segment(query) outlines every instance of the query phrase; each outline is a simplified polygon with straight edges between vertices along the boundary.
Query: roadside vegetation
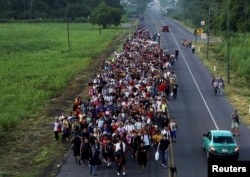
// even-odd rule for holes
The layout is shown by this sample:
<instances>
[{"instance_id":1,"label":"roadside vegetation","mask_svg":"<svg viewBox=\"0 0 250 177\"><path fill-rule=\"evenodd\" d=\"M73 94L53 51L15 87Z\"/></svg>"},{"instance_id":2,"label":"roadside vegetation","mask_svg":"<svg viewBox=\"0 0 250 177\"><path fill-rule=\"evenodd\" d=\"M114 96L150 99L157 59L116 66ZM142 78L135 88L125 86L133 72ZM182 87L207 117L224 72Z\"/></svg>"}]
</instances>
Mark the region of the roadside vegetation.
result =
<instances>
[{"instance_id":1,"label":"roadside vegetation","mask_svg":"<svg viewBox=\"0 0 250 177\"><path fill-rule=\"evenodd\" d=\"M0 170L0 176L16 176L20 177L55 176L57 165L63 162L63 154L68 151L70 144L61 145L61 142L55 142L52 129L53 118L63 111L67 112L71 110L74 97L86 91L84 88L96 72L101 69L103 63L122 42L129 34L129 29L115 28L103 30L100 35L97 26L93 26L89 24L69 24L70 40L70 49L68 48L66 24L48 23L31 24L21 23L15 24L0 24L1 43L0 44L0 69L1 83L0 92L1 96L0 127L1 127L0 136L1 141L0 156L1 165Z\"/></svg>"},{"instance_id":2,"label":"roadside vegetation","mask_svg":"<svg viewBox=\"0 0 250 177\"><path fill-rule=\"evenodd\" d=\"M36 24L26 24L20 23L18 24L0 24L0 32L1 36L0 51L1 55L0 66L0 71L1 81L0 86L1 100L0 104L1 108L0 115L0 131L8 131L15 127L22 119L27 119L34 116L38 112L42 110L47 103L47 100L59 94L60 89L66 87L69 80L80 71L88 66L90 59L96 57L107 47L114 37L120 33L120 29L112 29L104 30L102 36L98 32L97 27L94 27L89 24L70 24L70 48L68 48L66 24L56 24L52 23Z\"/></svg>"},{"instance_id":3,"label":"roadside vegetation","mask_svg":"<svg viewBox=\"0 0 250 177\"><path fill-rule=\"evenodd\" d=\"M218 43L210 43L209 48L209 57L207 60L207 44L205 43L201 44L201 50L198 54L204 63L208 68L212 74L217 77L222 76L225 82L225 91L228 98L234 108L237 109L240 115L240 120L250 127L250 114L249 110L250 100L250 91L249 89L250 85L249 81L250 63L250 59L249 55L250 51L248 47L245 47L250 44L250 40L246 40L242 35L235 38L230 39L229 57L229 61L227 54L228 53L227 42L225 41ZM229 79L230 83L228 85L228 60L230 65L229 74Z\"/></svg>"}]
</instances>

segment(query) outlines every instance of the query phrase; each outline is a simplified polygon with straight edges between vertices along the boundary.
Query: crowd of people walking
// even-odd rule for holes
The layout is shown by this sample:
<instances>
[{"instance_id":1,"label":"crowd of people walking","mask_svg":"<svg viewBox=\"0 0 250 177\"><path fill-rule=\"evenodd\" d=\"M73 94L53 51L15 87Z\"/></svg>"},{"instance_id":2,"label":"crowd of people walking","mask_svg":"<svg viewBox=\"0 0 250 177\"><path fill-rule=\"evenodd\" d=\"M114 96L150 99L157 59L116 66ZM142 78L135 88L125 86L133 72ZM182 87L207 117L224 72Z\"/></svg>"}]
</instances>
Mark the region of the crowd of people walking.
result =
<instances>
[{"instance_id":1,"label":"crowd of people walking","mask_svg":"<svg viewBox=\"0 0 250 177\"><path fill-rule=\"evenodd\" d=\"M150 149L158 150L162 157L162 164L163 168L167 168L167 157L168 147L171 142L176 142L176 138L178 127L174 117L170 117L168 108L171 101L177 98L177 93L178 89L177 78L174 68L175 63L178 57L178 50L173 51L173 53L167 53L160 49L159 44L154 42L153 35L146 30L137 28L132 37L125 40L121 52L114 52L113 59L105 61L102 71L94 76L88 84L89 96L88 100L82 100L81 96L77 96L71 112L67 115L63 112L56 119L54 125L54 132L56 141L60 141L59 132L62 134L62 142L71 142L76 165L82 165L89 169L90 174L97 175L97 170L100 165L110 168L115 166L117 175L126 175L126 168L127 158L130 157L138 162L138 172L142 174L150 157Z\"/></svg>"}]
</instances>

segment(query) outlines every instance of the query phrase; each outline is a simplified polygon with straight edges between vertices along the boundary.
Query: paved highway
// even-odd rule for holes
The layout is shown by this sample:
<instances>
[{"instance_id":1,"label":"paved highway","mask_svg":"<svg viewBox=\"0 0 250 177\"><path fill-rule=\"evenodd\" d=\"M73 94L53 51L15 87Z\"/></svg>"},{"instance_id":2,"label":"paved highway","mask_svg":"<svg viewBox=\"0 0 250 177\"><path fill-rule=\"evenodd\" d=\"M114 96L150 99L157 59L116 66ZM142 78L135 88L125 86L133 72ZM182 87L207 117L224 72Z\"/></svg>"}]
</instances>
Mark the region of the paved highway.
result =
<instances>
[{"instance_id":1,"label":"paved highway","mask_svg":"<svg viewBox=\"0 0 250 177\"><path fill-rule=\"evenodd\" d=\"M176 48L180 50L180 55L175 68L178 77L179 93L177 100L171 101L170 108L170 115L176 117L179 125L178 140L177 144L173 144L174 163L178 170L178 177L192 177L194 176L203 177L207 176L207 163L205 154L201 148L201 140L202 134L207 132L210 129L226 129L230 130L230 116L233 111L233 107L228 101L226 95L222 96L215 96L212 91L210 85L212 76L204 66L197 56L192 53L190 48L183 48L181 45L181 40L184 39L195 41L195 37L193 34L176 23L161 16L159 12L159 8L155 4L150 13L146 18L147 22L145 26L149 27L153 30L159 31L162 25L166 25L170 26L171 32L169 33L161 33L161 47L173 52ZM249 130L245 125L240 125L240 137L235 137L240 147L240 155L239 160L250 160L250 156L249 149L250 145Z\"/></svg>"},{"instance_id":2,"label":"paved highway","mask_svg":"<svg viewBox=\"0 0 250 177\"><path fill-rule=\"evenodd\" d=\"M153 33L159 32L161 35L161 48L166 49L171 52L178 48L179 52L179 58L176 64L175 69L177 76L179 88L178 96L176 100L170 99L170 116L175 117L179 127L177 142L172 144L170 155L169 162L169 166L176 166L179 177L207 177L207 162L205 153L202 149L202 144L201 142L202 134L211 129L226 129L230 130L230 116L233 110L232 106L228 101L226 95L220 96L215 96L212 91L210 83L212 76L196 55L192 53L190 48L185 48L181 46L181 40L184 39L195 41L194 34L173 21L161 16L159 11L159 7L156 3L147 14L145 20L141 20L139 25L147 29ZM151 150L151 157L143 175L138 173L138 166L136 162L132 160L129 152L127 155L127 176L140 177L138 176L155 177L166 177L170 176L168 170L163 168L159 162L154 161L154 150ZM87 177L91 176L88 170L82 166L76 165L70 150L66 157L65 162L58 173L57 177L78 177L82 176ZM240 128L240 137L235 137L240 147L240 155L239 160L250 160L250 155L249 151L250 143L249 128L241 123ZM98 176L107 177L117 176L115 167L108 169L101 165L98 171ZM171 32L161 32L161 28L164 24L170 26Z\"/></svg>"}]
</instances>

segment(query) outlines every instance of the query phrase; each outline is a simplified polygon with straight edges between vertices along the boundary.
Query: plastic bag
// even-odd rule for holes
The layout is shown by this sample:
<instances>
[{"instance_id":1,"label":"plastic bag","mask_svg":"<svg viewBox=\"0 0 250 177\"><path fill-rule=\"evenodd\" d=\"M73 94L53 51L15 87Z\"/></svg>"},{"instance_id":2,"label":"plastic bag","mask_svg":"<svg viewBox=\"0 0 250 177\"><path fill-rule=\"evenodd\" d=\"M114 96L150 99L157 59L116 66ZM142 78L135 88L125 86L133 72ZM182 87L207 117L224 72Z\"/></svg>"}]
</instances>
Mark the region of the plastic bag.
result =
<instances>
[{"instance_id":1,"label":"plastic bag","mask_svg":"<svg viewBox=\"0 0 250 177\"><path fill-rule=\"evenodd\" d=\"M157 150L155 153L155 160L158 161L159 159L159 152Z\"/></svg>"}]
</instances>

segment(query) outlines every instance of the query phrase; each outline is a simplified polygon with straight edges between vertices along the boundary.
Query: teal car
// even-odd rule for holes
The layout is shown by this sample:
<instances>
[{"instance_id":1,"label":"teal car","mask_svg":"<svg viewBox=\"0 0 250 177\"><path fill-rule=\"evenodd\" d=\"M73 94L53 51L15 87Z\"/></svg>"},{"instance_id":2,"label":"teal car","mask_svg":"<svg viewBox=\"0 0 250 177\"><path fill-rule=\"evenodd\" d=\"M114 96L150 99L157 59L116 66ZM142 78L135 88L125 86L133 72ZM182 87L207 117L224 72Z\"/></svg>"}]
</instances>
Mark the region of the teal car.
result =
<instances>
[{"instance_id":1,"label":"teal car","mask_svg":"<svg viewBox=\"0 0 250 177\"><path fill-rule=\"evenodd\" d=\"M205 152L206 152L207 159L209 160L217 158L219 159L238 160L239 154L239 148L233 135L230 131L226 130L210 130L207 134L203 134L202 141L202 147Z\"/></svg>"}]
</instances>

